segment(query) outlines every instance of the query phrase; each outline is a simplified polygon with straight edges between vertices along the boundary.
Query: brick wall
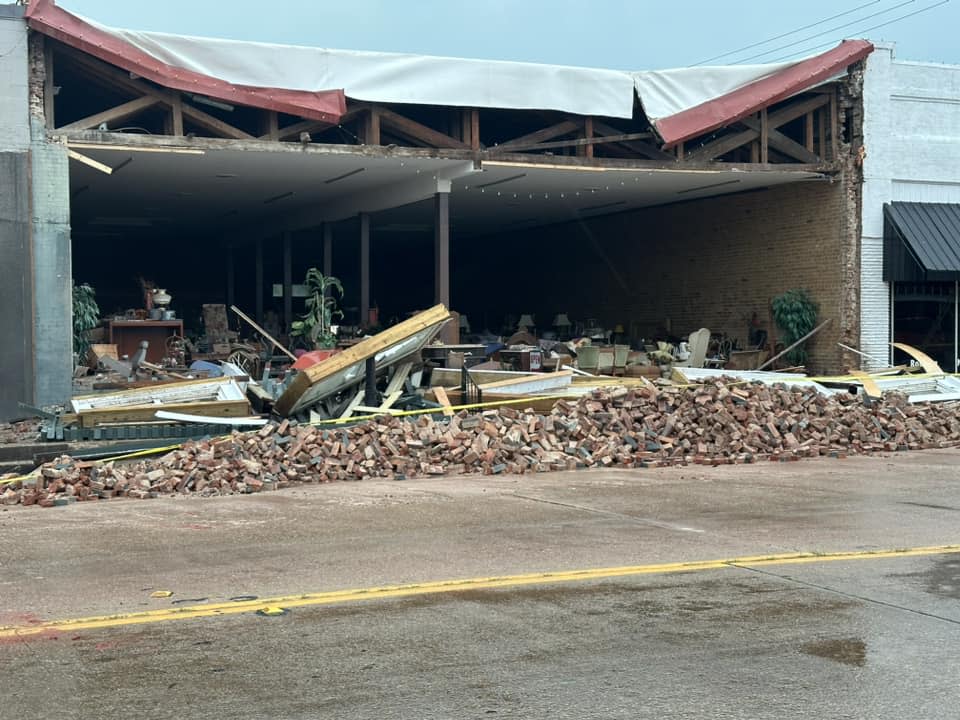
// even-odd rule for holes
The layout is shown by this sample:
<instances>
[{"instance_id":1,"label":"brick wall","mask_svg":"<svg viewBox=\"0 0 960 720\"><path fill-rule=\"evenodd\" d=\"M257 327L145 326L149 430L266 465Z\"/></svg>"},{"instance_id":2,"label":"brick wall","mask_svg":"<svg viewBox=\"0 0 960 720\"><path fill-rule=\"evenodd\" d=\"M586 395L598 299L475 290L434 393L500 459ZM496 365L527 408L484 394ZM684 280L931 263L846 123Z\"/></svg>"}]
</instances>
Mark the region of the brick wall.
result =
<instances>
[{"instance_id":1,"label":"brick wall","mask_svg":"<svg viewBox=\"0 0 960 720\"><path fill-rule=\"evenodd\" d=\"M850 341L859 331L856 305L850 307L848 283L857 255L849 250L850 232L856 248L856 209L849 206L857 190L838 182L815 181L609 216L585 222L569 223L473 243L459 250L454 257L454 307L471 315L535 312L539 323L548 324L555 313L566 312L573 319L596 317L606 326L637 324L643 334L669 321L673 334L684 335L702 326L746 341L749 318L755 312L766 327L770 298L790 288L808 288L820 306L820 320L834 320L808 346L811 356L808 365L812 371L839 371L844 363L836 341ZM490 273L475 271L486 266Z\"/></svg>"}]
</instances>

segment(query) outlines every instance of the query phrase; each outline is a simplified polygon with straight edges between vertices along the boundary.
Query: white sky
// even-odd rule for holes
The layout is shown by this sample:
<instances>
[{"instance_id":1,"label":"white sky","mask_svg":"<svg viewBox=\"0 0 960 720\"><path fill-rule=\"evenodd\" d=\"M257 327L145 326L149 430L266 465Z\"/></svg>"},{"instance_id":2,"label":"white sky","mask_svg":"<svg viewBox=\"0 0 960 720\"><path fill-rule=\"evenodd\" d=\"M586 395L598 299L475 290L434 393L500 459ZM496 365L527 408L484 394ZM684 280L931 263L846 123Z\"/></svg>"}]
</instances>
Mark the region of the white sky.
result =
<instances>
[{"instance_id":1,"label":"white sky","mask_svg":"<svg viewBox=\"0 0 960 720\"><path fill-rule=\"evenodd\" d=\"M57 0L60 6L108 25L133 29L345 49L376 50L639 70L688 66L843 13L840 17L759 46L718 59L715 64L731 63L762 53L750 63L780 61L792 53L804 55L819 52L847 36L896 42L898 59L960 64L960 0L740 0L732 3L713 0L590 0L288 0L273 2L246 0L165 0L125 2L114 0ZM864 33L866 29L919 11L916 15Z\"/></svg>"}]
</instances>

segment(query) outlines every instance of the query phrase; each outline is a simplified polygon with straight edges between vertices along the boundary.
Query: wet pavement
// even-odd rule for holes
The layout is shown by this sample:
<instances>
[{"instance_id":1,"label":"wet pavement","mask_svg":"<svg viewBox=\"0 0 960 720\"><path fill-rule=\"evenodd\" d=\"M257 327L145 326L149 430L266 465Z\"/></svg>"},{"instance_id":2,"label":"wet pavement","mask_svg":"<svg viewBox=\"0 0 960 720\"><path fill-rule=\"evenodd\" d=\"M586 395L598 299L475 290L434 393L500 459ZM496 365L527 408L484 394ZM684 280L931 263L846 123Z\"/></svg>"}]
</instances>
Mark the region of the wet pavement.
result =
<instances>
[{"instance_id":1,"label":"wet pavement","mask_svg":"<svg viewBox=\"0 0 960 720\"><path fill-rule=\"evenodd\" d=\"M469 718L474 717L953 718L960 703L960 553L774 564L432 594L293 608L276 618L250 614L0 638L0 718ZM939 451L859 459L733 467L347 484L241 498L119 502L42 511L23 507L0 513L0 625L30 625L61 618L151 610L236 598L492 575L715 559L796 551L863 551L960 543L960 453ZM169 598L150 598L158 588L174 592Z\"/></svg>"}]
</instances>

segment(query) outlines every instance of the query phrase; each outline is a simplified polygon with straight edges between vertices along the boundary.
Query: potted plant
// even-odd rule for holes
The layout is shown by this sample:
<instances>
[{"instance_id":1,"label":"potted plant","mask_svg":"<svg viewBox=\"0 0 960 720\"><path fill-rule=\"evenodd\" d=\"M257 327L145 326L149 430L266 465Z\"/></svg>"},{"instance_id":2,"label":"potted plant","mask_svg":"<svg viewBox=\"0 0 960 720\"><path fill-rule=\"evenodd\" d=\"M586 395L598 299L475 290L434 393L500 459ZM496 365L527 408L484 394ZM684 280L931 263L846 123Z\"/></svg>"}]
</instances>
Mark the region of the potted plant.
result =
<instances>
[{"instance_id":1,"label":"potted plant","mask_svg":"<svg viewBox=\"0 0 960 720\"><path fill-rule=\"evenodd\" d=\"M75 364L82 362L86 359L90 346L89 331L95 328L99 323L100 310L95 299L95 289L85 283L80 285L73 284L72 296L73 314L72 320L73 330L73 343L75 358Z\"/></svg>"},{"instance_id":2,"label":"potted plant","mask_svg":"<svg viewBox=\"0 0 960 720\"><path fill-rule=\"evenodd\" d=\"M343 317L343 313L337 306L337 299L334 295L342 297L343 289L341 282L335 277L323 275L317 268L311 268L307 271L304 283L309 293L305 302L306 312L291 324L291 336L302 339L310 350L334 349L337 339L332 329L333 319Z\"/></svg>"},{"instance_id":3,"label":"potted plant","mask_svg":"<svg viewBox=\"0 0 960 720\"><path fill-rule=\"evenodd\" d=\"M771 303L774 321L783 334L782 339L784 346L789 346L812 331L816 325L818 306L812 299L807 291L803 289L792 289L774 298ZM807 358L807 354L804 343L789 352L785 357L790 364L796 366L805 365Z\"/></svg>"}]
</instances>

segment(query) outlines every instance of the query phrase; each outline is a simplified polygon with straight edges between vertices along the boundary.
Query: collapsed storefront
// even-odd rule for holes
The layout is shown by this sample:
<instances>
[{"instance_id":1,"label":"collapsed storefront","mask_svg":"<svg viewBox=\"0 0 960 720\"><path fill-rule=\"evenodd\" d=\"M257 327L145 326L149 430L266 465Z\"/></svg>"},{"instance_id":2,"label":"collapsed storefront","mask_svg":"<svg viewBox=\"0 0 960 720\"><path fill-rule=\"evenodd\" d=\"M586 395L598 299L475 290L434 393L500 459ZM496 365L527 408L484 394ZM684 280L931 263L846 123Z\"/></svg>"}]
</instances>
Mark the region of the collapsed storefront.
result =
<instances>
[{"instance_id":1,"label":"collapsed storefront","mask_svg":"<svg viewBox=\"0 0 960 720\"><path fill-rule=\"evenodd\" d=\"M48 187L33 213L68 208L70 218L46 237L43 222L34 222L32 240L45 246L12 258L32 279L19 304L33 309L34 329L7 328L29 346L21 374L4 385L3 412L9 416L20 399L39 404L60 402L70 393L70 303L68 277L94 285L107 322L144 310L142 280L168 291L185 335L200 335L203 304L237 304L282 339L302 307L298 285L310 266L343 280L345 325L361 328L389 324L437 301L460 312L462 332L509 334L525 315L541 333L599 332L635 346L663 335L682 337L703 326L746 348L758 329L770 334L769 299L790 288L808 288L830 324L811 344L810 367L833 370L853 363L836 344L858 345L859 65L872 47L856 40L799 63L749 68L710 68L638 73L293 48L120 31L88 23L44 1L29 5L29 85L33 159L29 183Z\"/></svg>"}]
</instances>

